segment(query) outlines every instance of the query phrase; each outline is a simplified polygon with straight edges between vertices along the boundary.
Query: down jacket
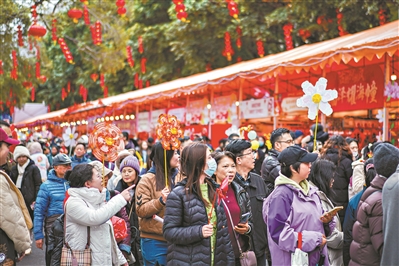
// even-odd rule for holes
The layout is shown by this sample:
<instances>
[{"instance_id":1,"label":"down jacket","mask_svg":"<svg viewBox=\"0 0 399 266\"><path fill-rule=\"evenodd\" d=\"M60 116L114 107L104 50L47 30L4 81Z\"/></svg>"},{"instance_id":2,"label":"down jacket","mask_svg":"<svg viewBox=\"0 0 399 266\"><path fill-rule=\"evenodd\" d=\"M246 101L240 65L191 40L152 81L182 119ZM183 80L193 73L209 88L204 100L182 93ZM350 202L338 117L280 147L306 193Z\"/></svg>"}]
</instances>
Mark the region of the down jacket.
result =
<instances>
[{"instance_id":1,"label":"down jacket","mask_svg":"<svg viewBox=\"0 0 399 266\"><path fill-rule=\"evenodd\" d=\"M64 213L63 207L63 203L67 189L69 188L69 184L64 178L60 178L56 176L54 168L49 173L47 181L41 184L36 200L34 212L34 234L35 240L44 239L43 229L44 223L46 218L55 215L60 215Z\"/></svg>"},{"instance_id":2,"label":"down jacket","mask_svg":"<svg viewBox=\"0 0 399 266\"><path fill-rule=\"evenodd\" d=\"M126 205L126 201L122 195L117 195L107 202L105 201L106 197L106 188L101 192L95 188L79 187L81 188L72 188L68 189L69 197L65 204L66 227L65 240L69 245L72 250L84 250L87 242L87 227L90 227L90 248L92 252L92 265L121 265L127 262L118 247L114 235L113 227L110 218L116 214L120 209Z\"/></svg>"},{"instance_id":3,"label":"down jacket","mask_svg":"<svg viewBox=\"0 0 399 266\"><path fill-rule=\"evenodd\" d=\"M383 223L382 194L382 189L384 184L387 179L383 176L377 175L373 180L370 187L364 192L360 200L357 213L357 220L354 225L352 233L353 237L353 240L350 247L350 252L351 260L349 264L353 266L358 265L380 265L384 242L384 238L382 229Z\"/></svg>"},{"instance_id":4,"label":"down jacket","mask_svg":"<svg viewBox=\"0 0 399 266\"><path fill-rule=\"evenodd\" d=\"M60 265L62 249L63 245L64 235L64 214L63 214L57 218L54 222L49 230L48 242L47 251L47 255L50 256L50 266L56 266Z\"/></svg>"},{"instance_id":5,"label":"down jacket","mask_svg":"<svg viewBox=\"0 0 399 266\"><path fill-rule=\"evenodd\" d=\"M261 175L267 186L270 193L274 190L275 180L279 175L281 168L280 164L277 158L279 154L278 150L273 149L268 152L268 153L265 157L265 158L262 164L261 171Z\"/></svg>"},{"instance_id":6,"label":"down jacket","mask_svg":"<svg viewBox=\"0 0 399 266\"><path fill-rule=\"evenodd\" d=\"M208 223L208 218L205 206L196 193L188 194L185 186L188 180L185 179L177 185L168 196L165 213L163 229L164 236L168 243L167 264L175 266L186 265L194 265L198 266L207 265L211 265L211 255L210 257L211 247L210 238L204 238L202 234L202 227ZM225 211L222 204L218 205L216 204L215 209L217 217L217 226L216 241L214 257L214 265L235 265L235 259L230 239Z\"/></svg>"},{"instance_id":7,"label":"down jacket","mask_svg":"<svg viewBox=\"0 0 399 266\"><path fill-rule=\"evenodd\" d=\"M343 150L341 156L339 159L338 149L332 148L328 150L327 149L326 153L321 155L321 158L330 160L337 166L336 171L334 177L334 182L332 188L333 192L331 196L331 200L335 206L343 206L344 208L343 210L339 211L339 213L341 224L343 224L344 219L347 206L349 201L348 192L349 183L353 173L352 164L352 158L349 154L344 151Z\"/></svg>"},{"instance_id":8,"label":"down jacket","mask_svg":"<svg viewBox=\"0 0 399 266\"><path fill-rule=\"evenodd\" d=\"M8 247L10 250L15 248L16 252L20 254L30 247L30 242L29 231L32 227L32 222L29 214L24 202L24 200L18 188L14 184L8 175L4 171L0 171L0 229L4 231L14 244L14 247ZM7 253L2 250L2 253ZM14 261L14 258L10 259Z\"/></svg>"},{"instance_id":9,"label":"down jacket","mask_svg":"<svg viewBox=\"0 0 399 266\"><path fill-rule=\"evenodd\" d=\"M29 160L28 164L23 175L21 186L21 192L24 198L27 208L30 209L30 206L36 199L42 180L40 172L38 168L33 160ZM19 174L17 164L11 168L11 178L15 184Z\"/></svg>"}]
</instances>

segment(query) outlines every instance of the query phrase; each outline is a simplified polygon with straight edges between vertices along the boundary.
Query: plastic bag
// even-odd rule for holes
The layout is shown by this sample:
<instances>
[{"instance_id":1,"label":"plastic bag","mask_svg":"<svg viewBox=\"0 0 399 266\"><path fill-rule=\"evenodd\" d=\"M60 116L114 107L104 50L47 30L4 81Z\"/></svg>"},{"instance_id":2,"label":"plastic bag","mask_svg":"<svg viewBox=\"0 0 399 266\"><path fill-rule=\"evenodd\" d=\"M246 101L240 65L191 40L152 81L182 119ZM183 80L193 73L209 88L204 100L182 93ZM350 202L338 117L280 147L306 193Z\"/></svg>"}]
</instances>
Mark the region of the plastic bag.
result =
<instances>
[{"instance_id":1,"label":"plastic bag","mask_svg":"<svg viewBox=\"0 0 399 266\"><path fill-rule=\"evenodd\" d=\"M118 243L128 236L126 223L125 220L117 216L113 216L111 219L112 225L113 223L114 234L115 238Z\"/></svg>"}]
</instances>

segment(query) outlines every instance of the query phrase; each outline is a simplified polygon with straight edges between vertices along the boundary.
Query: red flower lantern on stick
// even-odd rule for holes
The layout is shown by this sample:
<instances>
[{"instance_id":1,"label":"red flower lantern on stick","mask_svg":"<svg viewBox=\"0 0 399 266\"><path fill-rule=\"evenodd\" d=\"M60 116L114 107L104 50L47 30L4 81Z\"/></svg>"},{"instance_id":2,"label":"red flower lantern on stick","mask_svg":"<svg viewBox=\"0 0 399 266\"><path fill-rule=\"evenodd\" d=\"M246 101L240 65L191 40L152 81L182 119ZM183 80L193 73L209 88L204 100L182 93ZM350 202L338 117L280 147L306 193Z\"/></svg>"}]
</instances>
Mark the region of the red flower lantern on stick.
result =
<instances>
[{"instance_id":1,"label":"red flower lantern on stick","mask_svg":"<svg viewBox=\"0 0 399 266\"><path fill-rule=\"evenodd\" d=\"M59 38L58 41L59 44L61 49L62 49L62 53L63 52L67 62L71 64L75 63L73 61L73 57L68 47L63 38Z\"/></svg>"},{"instance_id":2,"label":"red flower lantern on stick","mask_svg":"<svg viewBox=\"0 0 399 266\"><path fill-rule=\"evenodd\" d=\"M228 61L231 61L232 57L232 56L234 53L234 52L231 45L231 40L229 32L225 32L224 40L225 44L225 48L222 55L226 57Z\"/></svg>"},{"instance_id":3,"label":"red flower lantern on stick","mask_svg":"<svg viewBox=\"0 0 399 266\"><path fill-rule=\"evenodd\" d=\"M86 5L84 5L83 12L84 21L86 25L90 25L90 22L89 13L88 9Z\"/></svg>"},{"instance_id":4,"label":"red flower lantern on stick","mask_svg":"<svg viewBox=\"0 0 399 266\"><path fill-rule=\"evenodd\" d=\"M178 150L181 144L179 138L183 138L183 131L180 127L180 122L175 115L171 115L165 114L161 114L158 119L158 124L156 128L157 139L160 139L164 150L164 154L165 166L166 164L166 150ZM165 183L168 187L168 182L167 167L165 167Z\"/></svg>"},{"instance_id":5,"label":"red flower lantern on stick","mask_svg":"<svg viewBox=\"0 0 399 266\"><path fill-rule=\"evenodd\" d=\"M23 43L23 39L21 27L19 24L17 28L18 28L17 32L18 30L18 44L21 48L24 44Z\"/></svg>"},{"instance_id":6,"label":"red flower lantern on stick","mask_svg":"<svg viewBox=\"0 0 399 266\"><path fill-rule=\"evenodd\" d=\"M99 160L103 162L106 161L116 161L118 154L118 148L122 140L121 138L122 132L118 127L113 124L103 122L96 125L93 130L91 134L89 134L89 145L92 150L93 155Z\"/></svg>"},{"instance_id":7,"label":"red flower lantern on stick","mask_svg":"<svg viewBox=\"0 0 399 266\"><path fill-rule=\"evenodd\" d=\"M175 5L175 9L177 18L183 22L190 22L186 20L188 15L185 10L185 6L183 2L183 0L173 0L173 2Z\"/></svg>"},{"instance_id":8,"label":"red flower lantern on stick","mask_svg":"<svg viewBox=\"0 0 399 266\"><path fill-rule=\"evenodd\" d=\"M83 13L82 10L75 8L73 8L69 10L68 13L67 13L70 18L72 18L74 23L78 23L78 20L82 17Z\"/></svg>"},{"instance_id":9,"label":"red flower lantern on stick","mask_svg":"<svg viewBox=\"0 0 399 266\"><path fill-rule=\"evenodd\" d=\"M258 53L261 58L264 56L264 50L263 43L261 39L258 39L256 43L257 47L257 49Z\"/></svg>"},{"instance_id":10,"label":"red flower lantern on stick","mask_svg":"<svg viewBox=\"0 0 399 266\"><path fill-rule=\"evenodd\" d=\"M231 0L226 0L227 4L227 7L229 11L230 16L236 19L238 19L239 10L238 9L238 5L235 1Z\"/></svg>"},{"instance_id":11,"label":"red flower lantern on stick","mask_svg":"<svg viewBox=\"0 0 399 266\"><path fill-rule=\"evenodd\" d=\"M283 29L285 38L286 46L286 50L290 50L293 49L293 45L291 33L293 28L293 25L290 23L283 25Z\"/></svg>"}]
</instances>

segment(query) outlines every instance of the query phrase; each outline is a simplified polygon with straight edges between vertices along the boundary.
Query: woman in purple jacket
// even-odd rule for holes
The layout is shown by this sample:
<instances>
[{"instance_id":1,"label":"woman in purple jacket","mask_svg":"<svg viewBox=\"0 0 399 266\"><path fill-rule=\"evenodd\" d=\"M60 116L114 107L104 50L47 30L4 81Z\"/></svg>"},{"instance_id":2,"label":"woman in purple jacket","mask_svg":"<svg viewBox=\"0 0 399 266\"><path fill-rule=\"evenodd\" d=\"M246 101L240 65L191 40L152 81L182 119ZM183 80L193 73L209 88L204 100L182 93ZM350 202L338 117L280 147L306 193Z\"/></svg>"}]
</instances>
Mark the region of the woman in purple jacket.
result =
<instances>
[{"instance_id":1,"label":"woman in purple jacket","mask_svg":"<svg viewBox=\"0 0 399 266\"><path fill-rule=\"evenodd\" d=\"M281 164L281 172L279 177L275 181L275 189L264 202L263 213L264 220L267 225L269 247L272 258L273 265L291 265L291 257L298 245L298 233L302 233L302 251L308 252L309 265L329 265L326 243L326 237L333 231L335 224L333 218L333 214L323 213L321 202L317 192L317 188L310 186L307 180L311 167L311 163L317 159L317 154L313 153L309 153L305 150L297 146L290 146L284 150L279 154L278 159Z\"/></svg>"}]
</instances>

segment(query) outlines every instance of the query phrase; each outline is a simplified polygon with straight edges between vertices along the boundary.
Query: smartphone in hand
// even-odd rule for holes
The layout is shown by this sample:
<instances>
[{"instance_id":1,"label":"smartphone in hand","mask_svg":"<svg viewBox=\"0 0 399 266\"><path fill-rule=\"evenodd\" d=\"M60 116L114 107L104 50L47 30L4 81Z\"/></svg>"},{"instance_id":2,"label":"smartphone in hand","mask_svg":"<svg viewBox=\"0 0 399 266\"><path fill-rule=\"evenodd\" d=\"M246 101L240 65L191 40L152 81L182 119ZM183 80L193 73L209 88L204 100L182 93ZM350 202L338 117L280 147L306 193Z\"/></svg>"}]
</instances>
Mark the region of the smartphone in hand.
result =
<instances>
[{"instance_id":1,"label":"smartphone in hand","mask_svg":"<svg viewBox=\"0 0 399 266\"><path fill-rule=\"evenodd\" d=\"M239 222L240 224L244 224L248 222L249 218L251 217L251 213L249 212L243 214L242 215Z\"/></svg>"}]
</instances>

